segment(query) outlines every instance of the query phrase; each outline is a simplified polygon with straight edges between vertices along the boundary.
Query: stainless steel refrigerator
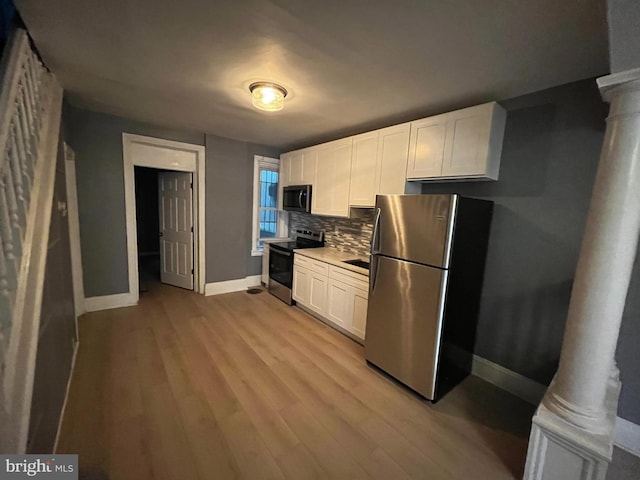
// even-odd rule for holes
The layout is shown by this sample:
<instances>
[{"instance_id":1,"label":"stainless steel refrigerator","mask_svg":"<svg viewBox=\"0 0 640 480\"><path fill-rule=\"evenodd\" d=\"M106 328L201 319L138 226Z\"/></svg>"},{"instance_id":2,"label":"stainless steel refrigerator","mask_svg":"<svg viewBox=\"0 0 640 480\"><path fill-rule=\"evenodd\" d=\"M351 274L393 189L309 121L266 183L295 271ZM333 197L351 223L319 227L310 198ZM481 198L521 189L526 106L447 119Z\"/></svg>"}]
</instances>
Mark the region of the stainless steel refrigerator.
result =
<instances>
[{"instance_id":1,"label":"stainless steel refrigerator","mask_svg":"<svg viewBox=\"0 0 640 480\"><path fill-rule=\"evenodd\" d=\"M487 201L471 199L454 194L442 195L378 195L376 201L376 214L371 244L370 286L365 341L365 353L367 361L434 402L470 372L493 203Z\"/></svg>"}]
</instances>

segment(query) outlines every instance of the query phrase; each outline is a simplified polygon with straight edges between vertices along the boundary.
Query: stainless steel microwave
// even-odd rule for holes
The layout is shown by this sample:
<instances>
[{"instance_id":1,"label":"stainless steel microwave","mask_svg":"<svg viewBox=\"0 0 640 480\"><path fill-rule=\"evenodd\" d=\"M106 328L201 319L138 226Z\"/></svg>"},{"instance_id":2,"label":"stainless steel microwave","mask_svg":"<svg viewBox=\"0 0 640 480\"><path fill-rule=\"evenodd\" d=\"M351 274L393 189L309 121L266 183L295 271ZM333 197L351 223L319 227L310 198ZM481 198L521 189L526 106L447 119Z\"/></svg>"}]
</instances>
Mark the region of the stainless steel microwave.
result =
<instances>
[{"instance_id":1,"label":"stainless steel microwave","mask_svg":"<svg viewBox=\"0 0 640 480\"><path fill-rule=\"evenodd\" d=\"M298 185L296 186L287 186L283 188L283 209L287 211L291 211L311 213L311 195L312 185Z\"/></svg>"}]
</instances>

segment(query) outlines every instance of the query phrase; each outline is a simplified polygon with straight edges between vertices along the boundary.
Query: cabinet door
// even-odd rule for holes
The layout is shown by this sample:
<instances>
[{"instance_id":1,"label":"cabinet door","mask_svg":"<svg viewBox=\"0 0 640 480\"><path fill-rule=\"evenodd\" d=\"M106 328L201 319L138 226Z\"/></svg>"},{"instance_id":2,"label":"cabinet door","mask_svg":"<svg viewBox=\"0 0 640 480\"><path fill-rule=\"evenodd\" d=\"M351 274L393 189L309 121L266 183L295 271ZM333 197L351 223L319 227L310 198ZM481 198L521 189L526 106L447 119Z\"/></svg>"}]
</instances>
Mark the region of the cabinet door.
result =
<instances>
[{"instance_id":1,"label":"cabinet door","mask_svg":"<svg viewBox=\"0 0 640 480\"><path fill-rule=\"evenodd\" d=\"M378 150L377 155L379 167L379 180L376 194L401 194L405 193L405 188L407 168L407 163L410 135L410 123L399 125L383 129L379 131ZM375 194L373 200L375 204Z\"/></svg>"},{"instance_id":2,"label":"cabinet door","mask_svg":"<svg viewBox=\"0 0 640 480\"><path fill-rule=\"evenodd\" d=\"M363 340L365 336L368 295L368 291L354 287L336 279L330 277L328 280L328 293L326 317L337 325L345 329L359 338Z\"/></svg>"},{"instance_id":3,"label":"cabinet door","mask_svg":"<svg viewBox=\"0 0 640 480\"><path fill-rule=\"evenodd\" d=\"M279 182L282 187L290 185L289 180L290 176L291 162L292 156L291 152L280 156L280 163Z\"/></svg>"},{"instance_id":4,"label":"cabinet door","mask_svg":"<svg viewBox=\"0 0 640 480\"><path fill-rule=\"evenodd\" d=\"M330 320L342 328L349 329L352 322L352 287L334 279L330 278L328 281L328 299L326 316Z\"/></svg>"},{"instance_id":5,"label":"cabinet door","mask_svg":"<svg viewBox=\"0 0 640 480\"><path fill-rule=\"evenodd\" d=\"M302 169L301 184L306 185L314 185L315 183L316 168L317 156L317 149L313 147L303 150L302 161Z\"/></svg>"},{"instance_id":6,"label":"cabinet door","mask_svg":"<svg viewBox=\"0 0 640 480\"><path fill-rule=\"evenodd\" d=\"M349 190L351 167L352 138L348 138L319 146L317 152L316 178L312 195L312 213L323 215L347 217L349 213Z\"/></svg>"},{"instance_id":7,"label":"cabinet door","mask_svg":"<svg viewBox=\"0 0 640 480\"><path fill-rule=\"evenodd\" d=\"M449 114L447 129L448 131L441 174L446 177L451 176L470 176L481 175L486 173L492 114L494 103L490 103L456 111Z\"/></svg>"},{"instance_id":8,"label":"cabinet door","mask_svg":"<svg viewBox=\"0 0 640 480\"><path fill-rule=\"evenodd\" d=\"M407 168L407 179L416 179L432 177L436 177L441 175L445 144L447 124L447 114L442 114L417 121L411 123L410 141Z\"/></svg>"},{"instance_id":9,"label":"cabinet door","mask_svg":"<svg viewBox=\"0 0 640 480\"><path fill-rule=\"evenodd\" d=\"M305 268L294 265L292 295L293 299L305 306L310 306L311 290L311 272Z\"/></svg>"},{"instance_id":10,"label":"cabinet door","mask_svg":"<svg viewBox=\"0 0 640 480\"><path fill-rule=\"evenodd\" d=\"M289 174L287 182L288 185L303 185L303 158L304 154L303 151L296 151L290 153L290 161Z\"/></svg>"},{"instance_id":11,"label":"cabinet door","mask_svg":"<svg viewBox=\"0 0 640 480\"><path fill-rule=\"evenodd\" d=\"M352 147L352 138L347 139L334 142L333 151L333 169L334 173L333 177L333 185L332 206L329 215L336 216L348 217L349 213L349 193L351 169Z\"/></svg>"},{"instance_id":12,"label":"cabinet door","mask_svg":"<svg viewBox=\"0 0 640 480\"><path fill-rule=\"evenodd\" d=\"M310 294L308 307L324 316L326 312L327 300L327 276L322 275L315 273L310 273Z\"/></svg>"},{"instance_id":13,"label":"cabinet door","mask_svg":"<svg viewBox=\"0 0 640 480\"><path fill-rule=\"evenodd\" d=\"M379 174L378 161L378 140L379 136L377 131L358 135L353 137L352 158L349 200L349 204L355 206L374 206ZM406 150L405 152L405 165L406 163ZM405 180L403 171L403 183Z\"/></svg>"},{"instance_id":14,"label":"cabinet door","mask_svg":"<svg viewBox=\"0 0 640 480\"><path fill-rule=\"evenodd\" d=\"M332 170L332 152L329 144L323 144L317 148L316 177L314 187L312 191L312 214L327 214L331 209L332 181L333 179Z\"/></svg>"},{"instance_id":15,"label":"cabinet door","mask_svg":"<svg viewBox=\"0 0 640 480\"><path fill-rule=\"evenodd\" d=\"M349 330L358 337L364 340L365 336L368 299L368 291L355 288L354 287L352 295L353 300L352 305L351 324Z\"/></svg>"},{"instance_id":16,"label":"cabinet door","mask_svg":"<svg viewBox=\"0 0 640 480\"><path fill-rule=\"evenodd\" d=\"M269 245L265 243L264 246L262 260L262 267L261 280L264 285L268 285L269 281Z\"/></svg>"}]
</instances>

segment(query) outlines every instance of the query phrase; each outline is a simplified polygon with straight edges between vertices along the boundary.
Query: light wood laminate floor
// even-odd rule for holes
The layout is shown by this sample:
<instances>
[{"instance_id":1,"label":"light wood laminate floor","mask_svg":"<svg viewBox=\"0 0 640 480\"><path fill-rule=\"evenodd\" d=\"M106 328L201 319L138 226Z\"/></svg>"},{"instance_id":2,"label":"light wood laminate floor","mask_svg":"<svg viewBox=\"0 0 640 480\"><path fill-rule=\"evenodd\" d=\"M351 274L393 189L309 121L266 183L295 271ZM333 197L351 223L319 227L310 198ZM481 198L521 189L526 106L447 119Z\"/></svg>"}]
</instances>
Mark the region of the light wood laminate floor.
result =
<instances>
[{"instance_id":1,"label":"light wood laminate floor","mask_svg":"<svg viewBox=\"0 0 640 480\"><path fill-rule=\"evenodd\" d=\"M471 376L434 406L365 364L363 347L297 309L289 307L265 292L253 296L244 292L208 297L155 283L141 297L139 306L86 314L80 320L80 347L57 452L78 454L83 479L291 479L322 478L347 479L501 479L522 477L532 406L476 378Z\"/></svg>"}]
</instances>

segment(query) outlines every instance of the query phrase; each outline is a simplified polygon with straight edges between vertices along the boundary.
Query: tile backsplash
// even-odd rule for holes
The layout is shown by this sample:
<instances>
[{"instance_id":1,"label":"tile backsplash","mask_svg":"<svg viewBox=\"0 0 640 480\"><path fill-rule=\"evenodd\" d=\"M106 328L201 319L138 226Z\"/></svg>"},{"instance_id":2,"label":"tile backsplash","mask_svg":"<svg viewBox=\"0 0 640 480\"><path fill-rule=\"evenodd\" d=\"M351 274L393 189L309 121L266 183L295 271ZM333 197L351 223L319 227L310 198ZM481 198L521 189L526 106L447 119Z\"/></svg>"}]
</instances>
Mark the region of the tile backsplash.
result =
<instances>
[{"instance_id":1,"label":"tile backsplash","mask_svg":"<svg viewBox=\"0 0 640 480\"><path fill-rule=\"evenodd\" d=\"M301 229L321 230L325 232L325 245L344 252L351 253L361 256L369 256L370 242L375 214L373 209L358 209L358 218L343 218L312 215L302 213L290 212L289 228L292 233L295 229Z\"/></svg>"}]
</instances>

